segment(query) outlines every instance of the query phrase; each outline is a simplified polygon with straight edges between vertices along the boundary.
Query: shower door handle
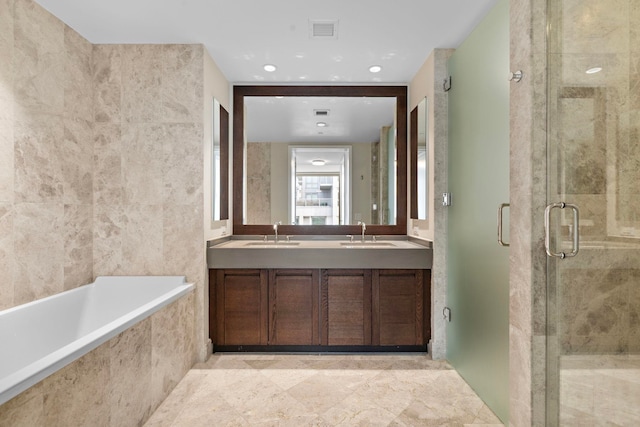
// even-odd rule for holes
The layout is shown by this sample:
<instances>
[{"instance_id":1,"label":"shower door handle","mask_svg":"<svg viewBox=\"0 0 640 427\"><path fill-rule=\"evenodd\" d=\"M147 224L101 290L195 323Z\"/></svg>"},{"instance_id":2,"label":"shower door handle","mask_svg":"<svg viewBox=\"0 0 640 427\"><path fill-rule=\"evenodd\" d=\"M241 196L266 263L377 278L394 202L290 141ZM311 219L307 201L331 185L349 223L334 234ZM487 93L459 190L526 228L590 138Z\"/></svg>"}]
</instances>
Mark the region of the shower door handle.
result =
<instances>
[{"instance_id":1,"label":"shower door handle","mask_svg":"<svg viewBox=\"0 0 640 427\"><path fill-rule=\"evenodd\" d=\"M499 246L508 247L511 245L503 241L503 209L506 207L510 207L510 203L503 203L499 205L497 215L497 238Z\"/></svg>"},{"instance_id":2,"label":"shower door handle","mask_svg":"<svg viewBox=\"0 0 640 427\"><path fill-rule=\"evenodd\" d=\"M557 257L563 259L567 257L573 257L577 255L579 251L579 208L575 205L562 202L558 203L554 203L547 206L545 210L544 224L545 228L545 251L549 257ZM573 237L572 242L573 244L572 251L568 253L562 252L552 252L550 246L550 213L555 208L563 209L570 208L573 212Z\"/></svg>"}]
</instances>

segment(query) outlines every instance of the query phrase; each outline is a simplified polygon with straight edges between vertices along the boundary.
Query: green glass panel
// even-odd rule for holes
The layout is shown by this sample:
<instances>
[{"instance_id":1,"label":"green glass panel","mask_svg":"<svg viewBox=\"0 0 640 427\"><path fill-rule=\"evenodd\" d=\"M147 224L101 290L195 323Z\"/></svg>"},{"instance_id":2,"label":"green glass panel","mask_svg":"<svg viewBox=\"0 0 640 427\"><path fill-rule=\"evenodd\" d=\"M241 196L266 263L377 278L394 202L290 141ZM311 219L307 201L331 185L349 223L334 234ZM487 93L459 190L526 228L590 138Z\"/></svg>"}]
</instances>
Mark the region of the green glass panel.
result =
<instances>
[{"instance_id":1,"label":"green glass panel","mask_svg":"<svg viewBox=\"0 0 640 427\"><path fill-rule=\"evenodd\" d=\"M447 358L470 385L504 423L508 421L509 311L509 279L508 264L509 248L498 245L497 237L497 211L500 204L509 202L509 83L507 79L509 68L509 17L507 0L500 0L449 59L449 72L452 77L452 86L449 93L449 188L452 195L452 205L448 208L448 281L447 304L451 309L452 317L447 329ZM507 207L504 211L504 242L509 241Z\"/></svg>"}]
</instances>

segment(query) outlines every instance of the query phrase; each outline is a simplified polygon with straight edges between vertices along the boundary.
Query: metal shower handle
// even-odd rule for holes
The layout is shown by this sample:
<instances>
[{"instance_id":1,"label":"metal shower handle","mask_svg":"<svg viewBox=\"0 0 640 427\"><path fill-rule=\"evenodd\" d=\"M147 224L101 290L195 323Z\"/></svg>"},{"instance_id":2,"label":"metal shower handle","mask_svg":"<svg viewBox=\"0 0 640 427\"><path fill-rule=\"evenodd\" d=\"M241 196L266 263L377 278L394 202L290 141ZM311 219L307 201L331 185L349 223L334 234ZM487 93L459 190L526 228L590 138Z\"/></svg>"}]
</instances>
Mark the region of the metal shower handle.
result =
<instances>
[{"instance_id":1,"label":"metal shower handle","mask_svg":"<svg viewBox=\"0 0 640 427\"><path fill-rule=\"evenodd\" d=\"M579 209L576 205L561 202L548 205L545 210L544 224L545 228L545 251L549 257L557 257L563 259L567 257L573 257L577 255L579 251ZM568 253L562 252L552 252L550 248L550 213L553 208L565 209L563 208L569 208L573 210L573 244L572 251Z\"/></svg>"}]
</instances>

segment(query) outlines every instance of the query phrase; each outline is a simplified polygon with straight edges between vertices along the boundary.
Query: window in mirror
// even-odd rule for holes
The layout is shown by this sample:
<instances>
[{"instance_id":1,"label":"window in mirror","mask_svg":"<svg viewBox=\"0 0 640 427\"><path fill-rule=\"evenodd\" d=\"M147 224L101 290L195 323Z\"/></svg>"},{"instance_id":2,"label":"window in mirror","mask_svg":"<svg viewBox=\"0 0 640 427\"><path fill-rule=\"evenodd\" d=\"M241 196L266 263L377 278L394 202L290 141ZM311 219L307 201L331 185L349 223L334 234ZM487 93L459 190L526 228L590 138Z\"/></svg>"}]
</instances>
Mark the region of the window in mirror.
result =
<instances>
[{"instance_id":1,"label":"window in mirror","mask_svg":"<svg viewBox=\"0 0 640 427\"><path fill-rule=\"evenodd\" d=\"M428 164L429 160L428 151L428 99L424 97L415 109L411 111L410 121L411 133L410 137L411 153L411 217L415 219L424 220L428 219L428 203L429 197Z\"/></svg>"},{"instance_id":2,"label":"window in mirror","mask_svg":"<svg viewBox=\"0 0 640 427\"><path fill-rule=\"evenodd\" d=\"M289 149L290 180L289 185L289 212L290 224L297 225L343 225L351 223L350 215L352 202L350 186L351 178L351 146L326 147L318 146L294 146Z\"/></svg>"}]
</instances>

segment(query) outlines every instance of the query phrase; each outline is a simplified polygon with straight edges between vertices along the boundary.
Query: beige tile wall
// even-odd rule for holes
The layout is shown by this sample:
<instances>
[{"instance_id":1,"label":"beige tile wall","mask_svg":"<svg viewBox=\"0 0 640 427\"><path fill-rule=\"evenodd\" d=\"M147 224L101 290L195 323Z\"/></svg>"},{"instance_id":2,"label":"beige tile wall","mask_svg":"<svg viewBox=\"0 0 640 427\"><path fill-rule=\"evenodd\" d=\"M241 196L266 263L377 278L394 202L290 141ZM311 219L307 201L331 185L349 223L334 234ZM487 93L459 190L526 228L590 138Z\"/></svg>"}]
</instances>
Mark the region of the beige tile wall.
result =
<instances>
[{"instance_id":1,"label":"beige tile wall","mask_svg":"<svg viewBox=\"0 0 640 427\"><path fill-rule=\"evenodd\" d=\"M30 0L1 0L0 8L0 164L0 309L24 303L93 281L92 159L93 155L92 132L93 109L92 100L92 46L74 31Z\"/></svg>"},{"instance_id":2,"label":"beige tile wall","mask_svg":"<svg viewBox=\"0 0 640 427\"><path fill-rule=\"evenodd\" d=\"M519 83L511 83L510 94L510 262L510 426L532 426L545 425L545 397L546 281L543 214L546 203L546 29L546 2L535 0L510 0L510 7L511 71L523 70L525 78Z\"/></svg>"},{"instance_id":3,"label":"beige tile wall","mask_svg":"<svg viewBox=\"0 0 640 427\"><path fill-rule=\"evenodd\" d=\"M193 313L206 313L205 288L206 269L203 218L203 100L204 47L197 45L93 45L31 0L0 0L0 259L0 310L89 283L98 275L184 275L197 286L193 295L176 305L179 309L141 323L133 331L106 344L0 408L0 420L10 420L11 425L68 425L58 411L100 419L107 412L109 425L136 425L149 414L207 349L205 317ZM10 412L24 418L4 417Z\"/></svg>"}]
</instances>

